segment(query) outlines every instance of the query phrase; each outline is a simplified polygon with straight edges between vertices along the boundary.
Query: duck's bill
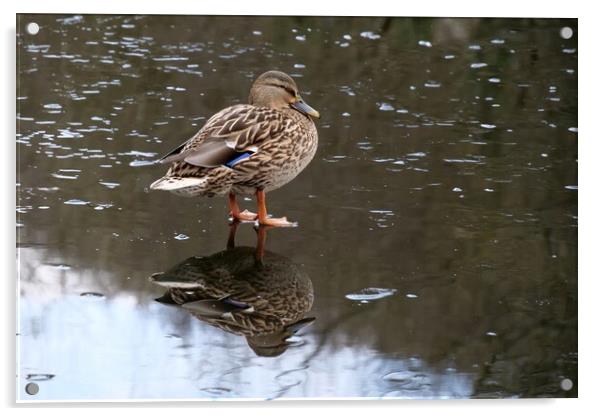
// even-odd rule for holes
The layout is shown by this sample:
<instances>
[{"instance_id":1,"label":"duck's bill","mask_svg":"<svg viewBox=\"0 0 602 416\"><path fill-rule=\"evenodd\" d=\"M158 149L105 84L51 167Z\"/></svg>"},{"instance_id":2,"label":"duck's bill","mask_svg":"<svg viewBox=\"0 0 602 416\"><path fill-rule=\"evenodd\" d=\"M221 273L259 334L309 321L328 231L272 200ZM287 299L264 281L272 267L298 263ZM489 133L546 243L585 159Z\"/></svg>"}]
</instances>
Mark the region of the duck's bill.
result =
<instances>
[{"instance_id":1,"label":"duck's bill","mask_svg":"<svg viewBox=\"0 0 602 416\"><path fill-rule=\"evenodd\" d=\"M315 118L320 118L320 113L304 102L304 101L300 100L291 104L291 106L302 113Z\"/></svg>"}]
</instances>

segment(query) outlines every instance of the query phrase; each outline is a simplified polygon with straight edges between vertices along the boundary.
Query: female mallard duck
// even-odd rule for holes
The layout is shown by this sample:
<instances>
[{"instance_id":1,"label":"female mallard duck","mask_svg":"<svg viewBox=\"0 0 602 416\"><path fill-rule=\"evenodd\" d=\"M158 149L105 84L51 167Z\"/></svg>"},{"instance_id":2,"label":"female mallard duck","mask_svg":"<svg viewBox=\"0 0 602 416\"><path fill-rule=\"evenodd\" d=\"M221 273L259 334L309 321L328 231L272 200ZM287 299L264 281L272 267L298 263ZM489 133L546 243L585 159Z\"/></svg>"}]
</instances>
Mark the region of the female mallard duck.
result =
<instances>
[{"instance_id":1,"label":"female mallard duck","mask_svg":"<svg viewBox=\"0 0 602 416\"><path fill-rule=\"evenodd\" d=\"M166 175L152 184L150 189L170 191L180 195L191 196L201 195L210 196L229 194L229 207L233 218L242 221L258 221L260 225L281 226L293 226L286 218L274 218L268 217L265 201L265 193L283 186L294 178L309 164L317 149L318 135L312 117L319 118L319 113L304 102L300 97L296 83L290 76L278 71L268 71L257 78L252 86L249 97L249 104L240 104L229 107L212 116L197 134L161 159L160 163L172 163ZM249 195L256 194L258 210L257 214L245 210L241 213L236 200L236 195Z\"/></svg>"},{"instance_id":2,"label":"female mallard duck","mask_svg":"<svg viewBox=\"0 0 602 416\"><path fill-rule=\"evenodd\" d=\"M234 234L238 225L234 222L227 250L205 257L192 257L175 265L165 272L154 274L150 280L168 290L158 301L163 303L180 305L198 319L233 334L245 336L249 346L260 356L276 356L284 352L290 344L286 340L303 327L314 321L314 317L304 317L312 307L314 296L311 279L300 267L286 257L264 250L266 227L259 226L257 247L234 247Z\"/></svg>"}]
</instances>

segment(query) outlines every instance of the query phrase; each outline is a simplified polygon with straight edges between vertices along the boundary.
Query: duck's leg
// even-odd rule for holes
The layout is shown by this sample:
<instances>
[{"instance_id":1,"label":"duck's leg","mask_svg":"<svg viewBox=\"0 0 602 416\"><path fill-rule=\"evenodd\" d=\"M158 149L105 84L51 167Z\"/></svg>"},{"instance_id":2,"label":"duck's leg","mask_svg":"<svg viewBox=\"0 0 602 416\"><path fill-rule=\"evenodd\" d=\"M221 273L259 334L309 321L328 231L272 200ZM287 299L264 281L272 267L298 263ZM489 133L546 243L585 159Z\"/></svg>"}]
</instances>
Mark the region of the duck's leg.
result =
<instances>
[{"instance_id":1,"label":"duck's leg","mask_svg":"<svg viewBox=\"0 0 602 416\"><path fill-rule=\"evenodd\" d=\"M258 206L258 216L257 218L260 225L270 226L277 227L293 227L297 225L297 223L289 222L286 217L278 218L272 218L268 217L266 205L265 200L265 190L258 189L256 193L257 202Z\"/></svg>"},{"instance_id":2,"label":"duck's leg","mask_svg":"<svg viewBox=\"0 0 602 416\"><path fill-rule=\"evenodd\" d=\"M233 221L231 225L230 226L229 235L227 243L227 249L229 250L234 248L235 246L235 239L237 228L239 224L239 221Z\"/></svg>"},{"instance_id":3,"label":"duck's leg","mask_svg":"<svg viewBox=\"0 0 602 416\"><path fill-rule=\"evenodd\" d=\"M241 212L236 200L236 195L230 191L229 196L229 203L230 213L233 219L240 221L255 221L257 218L257 214L254 213L247 210Z\"/></svg>"},{"instance_id":4,"label":"duck's leg","mask_svg":"<svg viewBox=\"0 0 602 416\"><path fill-rule=\"evenodd\" d=\"M262 264L265 250L265 246L267 235L267 229L271 227L260 225L256 230L257 234L257 238L255 258L258 264Z\"/></svg>"}]
</instances>

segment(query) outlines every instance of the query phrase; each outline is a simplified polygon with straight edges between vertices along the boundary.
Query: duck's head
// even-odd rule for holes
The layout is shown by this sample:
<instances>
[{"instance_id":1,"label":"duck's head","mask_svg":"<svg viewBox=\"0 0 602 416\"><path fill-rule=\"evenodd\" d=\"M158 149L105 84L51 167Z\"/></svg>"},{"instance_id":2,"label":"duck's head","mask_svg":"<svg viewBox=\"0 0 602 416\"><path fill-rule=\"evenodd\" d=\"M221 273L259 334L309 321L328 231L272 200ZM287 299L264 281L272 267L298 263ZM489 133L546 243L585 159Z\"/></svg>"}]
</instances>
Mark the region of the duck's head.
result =
<instances>
[{"instance_id":1,"label":"duck's head","mask_svg":"<svg viewBox=\"0 0 602 416\"><path fill-rule=\"evenodd\" d=\"M255 81L252 86L249 97L249 103L252 105L277 109L292 108L306 115L316 118L320 117L320 113L308 105L303 101L299 93L297 85L289 75L279 71L268 71L259 76Z\"/></svg>"}]
</instances>

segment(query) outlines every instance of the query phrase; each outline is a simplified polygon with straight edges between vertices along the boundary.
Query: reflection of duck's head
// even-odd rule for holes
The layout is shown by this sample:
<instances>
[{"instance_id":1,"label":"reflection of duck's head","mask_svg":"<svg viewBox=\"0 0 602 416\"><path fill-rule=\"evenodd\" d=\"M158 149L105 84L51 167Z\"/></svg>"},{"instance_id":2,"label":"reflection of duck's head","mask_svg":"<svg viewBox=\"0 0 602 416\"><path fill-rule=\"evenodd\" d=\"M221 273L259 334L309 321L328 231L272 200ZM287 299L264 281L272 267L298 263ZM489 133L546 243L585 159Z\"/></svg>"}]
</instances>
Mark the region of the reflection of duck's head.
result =
<instances>
[{"instance_id":1,"label":"reflection of duck's head","mask_svg":"<svg viewBox=\"0 0 602 416\"><path fill-rule=\"evenodd\" d=\"M289 259L277 254L265 251L261 262L257 260L255 247L234 247L207 257L192 257L176 265L164 273L155 274L150 278L153 282L167 289L166 295L156 300L166 303L172 303L180 305L201 320L229 332L246 337L249 345L259 356L279 356L288 346L287 339L302 327L312 322L314 318L303 318L313 304L313 289L311 281L301 268Z\"/></svg>"}]
</instances>

